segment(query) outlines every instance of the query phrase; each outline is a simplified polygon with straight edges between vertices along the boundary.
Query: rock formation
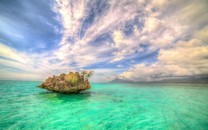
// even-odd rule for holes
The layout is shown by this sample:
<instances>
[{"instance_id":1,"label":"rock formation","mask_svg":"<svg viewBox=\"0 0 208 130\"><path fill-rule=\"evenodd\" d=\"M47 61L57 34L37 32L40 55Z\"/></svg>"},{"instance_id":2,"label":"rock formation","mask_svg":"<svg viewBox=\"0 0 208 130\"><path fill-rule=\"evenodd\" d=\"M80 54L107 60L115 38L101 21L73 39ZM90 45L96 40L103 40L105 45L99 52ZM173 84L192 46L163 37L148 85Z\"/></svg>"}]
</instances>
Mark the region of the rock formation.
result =
<instances>
[{"instance_id":1,"label":"rock formation","mask_svg":"<svg viewBox=\"0 0 208 130\"><path fill-rule=\"evenodd\" d=\"M89 89L91 88L90 84L88 80L93 74L93 72L91 71L82 71L81 73L77 72L70 72L67 74L61 74L58 76L49 77L39 86L38 87L47 89L47 90L56 92L67 93L77 93L84 90Z\"/></svg>"}]
</instances>

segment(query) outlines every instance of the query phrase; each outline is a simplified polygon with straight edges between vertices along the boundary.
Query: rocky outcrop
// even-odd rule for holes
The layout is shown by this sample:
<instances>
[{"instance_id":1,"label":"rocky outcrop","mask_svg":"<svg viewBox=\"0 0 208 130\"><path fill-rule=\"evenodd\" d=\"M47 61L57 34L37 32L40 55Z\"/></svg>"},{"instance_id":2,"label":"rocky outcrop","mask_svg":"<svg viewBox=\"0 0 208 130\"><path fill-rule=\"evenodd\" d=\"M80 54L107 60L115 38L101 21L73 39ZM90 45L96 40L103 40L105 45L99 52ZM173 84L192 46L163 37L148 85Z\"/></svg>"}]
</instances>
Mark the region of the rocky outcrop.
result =
<instances>
[{"instance_id":1,"label":"rocky outcrop","mask_svg":"<svg viewBox=\"0 0 208 130\"><path fill-rule=\"evenodd\" d=\"M67 74L60 74L59 76L55 76L49 77L38 87L46 89L50 91L65 93L77 93L84 90L89 89L91 88L90 84L88 80L92 75L94 73L91 71L82 71L81 73L77 72L70 72Z\"/></svg>"}]
</instances>

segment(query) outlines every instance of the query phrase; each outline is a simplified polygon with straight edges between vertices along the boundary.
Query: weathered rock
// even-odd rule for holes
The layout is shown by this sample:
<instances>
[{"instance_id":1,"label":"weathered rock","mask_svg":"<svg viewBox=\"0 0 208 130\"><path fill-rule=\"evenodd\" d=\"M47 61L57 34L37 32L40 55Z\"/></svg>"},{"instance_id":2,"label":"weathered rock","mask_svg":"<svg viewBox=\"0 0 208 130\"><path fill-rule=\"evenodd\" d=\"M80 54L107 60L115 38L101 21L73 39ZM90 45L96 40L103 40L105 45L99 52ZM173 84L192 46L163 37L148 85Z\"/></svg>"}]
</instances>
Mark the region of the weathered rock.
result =
<instances>
[{"instance_id":1,"label":"weathered rock","mask_svg":"<svg viewBox=\"0 0 208 130\"><path fill-rule=\"evenodd\" d=\"M94 73L91 71L82 71L81 73L77 72L70 72L67 74L61 74L58 76L49 77L38 87L46 89L50 91L65 93L77 93L84 90L89 89L91 88L90 84L88 80L92 75Z\"/></svg>"}]
</instances>

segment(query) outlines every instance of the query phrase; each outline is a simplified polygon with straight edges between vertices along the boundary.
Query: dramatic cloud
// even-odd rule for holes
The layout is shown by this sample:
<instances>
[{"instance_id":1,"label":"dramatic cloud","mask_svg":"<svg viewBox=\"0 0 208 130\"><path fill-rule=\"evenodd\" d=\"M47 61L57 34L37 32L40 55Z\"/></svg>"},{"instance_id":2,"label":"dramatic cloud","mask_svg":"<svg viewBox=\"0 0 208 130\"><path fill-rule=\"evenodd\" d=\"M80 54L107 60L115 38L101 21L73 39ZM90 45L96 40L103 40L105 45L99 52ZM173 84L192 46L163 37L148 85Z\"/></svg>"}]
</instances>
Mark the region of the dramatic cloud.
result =
<instances>
[{"instance_id":1,"label":"dramatic cloud","mask_svg":"<svg viewBox=\"0 0 208 130\"><path fill-rule=\"evenodd\" d=\"M207 66L207 55L208 19L208 2L205 0L198 1L194 0L187 1L183 0L166 1L168 0L130 0L126 1L108 0L51 0L47 2L32 0L30 2L25 0L13 3L11 0L5 1L0 1L0 43L0 63L1 79L43 79L52 74L57 74L72 70L76 71L84 69L95 70L95 75L92 82L106 82L111 80L116 77L127 80L140 81L148 81L161 80L165 78L200 76L208 75ZM12 13L17 11L17 16Z\"/></svg>"},{"instance_id":2,"label":"dramatic cloud","mask_svg":"<svg viewBox=\"0 0 208 130\"><path fill-rule=\"evenodd\" d=\"M173 48L165 50L160 50L159 54L158 55L158 60L156 63L150 64L145 64L141 63L136 65L127 71L121 74L119 78L128 80L137 81L155 81L172 78L181 78L185 77L202 76L206 76L208 72L208 45L201 44L201 41L195 39L190 41L184 42L179 41L176 44Z\"/></svg>"},{"instance_id":3,"label":"dramatic cloud","mask_svg":"<svg viewBox=\"0 0 208 130\"><path fill-rule=\"evenodd\" d=\"M167 46L164 48L160 48L156 62L150 64L148 63L141 63L135 65L127 71L124 72L117 77L122 79L136 81L155 81L175 78L179 79L181 78L207 76L208 72L208 63L207 56L208 58L207 33L207 25L208 21L203 15L207 17L208 13L207 5L207 1L199 1L201 2L193 1L188 3L182 2L177 1L177 4L182 4L178 7L174 2L171 4L161 4L163 11L168 6L172 13L170 17L168 12L162 12L159 17L165 22L173 21L175 22L165 23L166 25L171 26L168 28L175 28L175 32L171 34L170 29L167 30L167 32L157 38L152 42L159 46L162 44ZM150 31L155 28L150 26ZM155 29L158 30L162 27L161 26ZM159 25L158 23L154 23L154 25ZM180 35L174 35L178 33ZM169 20L166 20L168 18Z\"/></svg>"}]
</instances>

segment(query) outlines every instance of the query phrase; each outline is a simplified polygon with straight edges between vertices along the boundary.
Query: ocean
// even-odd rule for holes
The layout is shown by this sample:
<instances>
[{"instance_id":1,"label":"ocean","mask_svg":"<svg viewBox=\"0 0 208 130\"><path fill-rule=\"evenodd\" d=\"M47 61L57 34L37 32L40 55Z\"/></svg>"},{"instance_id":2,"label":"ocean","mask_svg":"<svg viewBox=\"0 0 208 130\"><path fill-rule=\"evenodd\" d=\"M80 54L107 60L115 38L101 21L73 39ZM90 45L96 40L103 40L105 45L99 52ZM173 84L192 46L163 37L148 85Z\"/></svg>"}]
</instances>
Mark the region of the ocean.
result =
<instances>
[{"instance_id":1,"label":"ocean","mask_svg":"<svg viewBox=\"0 0 208 130\"><path fill-rule=\"evenodd\" d=\"M0 129L23 129L27 130L40 129L65 129L88 130L136 130L140 129L169 130L208 130L208 85L204 84L171 83L139 84L122 83L96 84L91 84L92 88L79 94L61 94L48 91L37 87L41 82L33 81L0 81Z\"/></svg>"}]
</instances>

